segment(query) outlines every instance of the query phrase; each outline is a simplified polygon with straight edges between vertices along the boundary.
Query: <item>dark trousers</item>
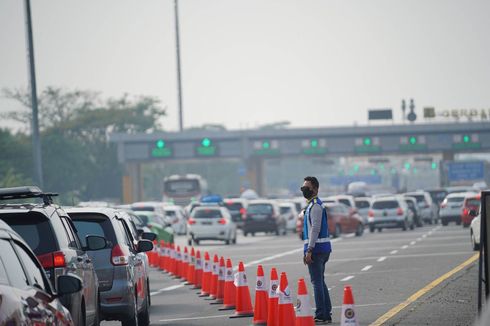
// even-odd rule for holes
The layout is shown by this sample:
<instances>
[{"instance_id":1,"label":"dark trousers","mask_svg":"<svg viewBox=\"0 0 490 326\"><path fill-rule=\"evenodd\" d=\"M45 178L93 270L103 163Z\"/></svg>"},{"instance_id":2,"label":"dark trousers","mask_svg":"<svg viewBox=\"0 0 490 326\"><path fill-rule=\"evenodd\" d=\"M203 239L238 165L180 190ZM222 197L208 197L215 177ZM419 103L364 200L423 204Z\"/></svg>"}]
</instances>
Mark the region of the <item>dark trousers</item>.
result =
<instances>
[{"instance_id":1,"label":"dark trousers","mask_svg":"<svg viewBox=\"0 0 490 326\"><path fill-rule=\"evenodd\" d=\"M329 259L330 253L313 253L312 258L313 262L307 266L308 268L311 280L313 286L314 296L316 306L315 317L322 319L331 319L331 313L332 307L328 289L324 277L325 267L326 263Z\"/></svg>"}]
</instances>

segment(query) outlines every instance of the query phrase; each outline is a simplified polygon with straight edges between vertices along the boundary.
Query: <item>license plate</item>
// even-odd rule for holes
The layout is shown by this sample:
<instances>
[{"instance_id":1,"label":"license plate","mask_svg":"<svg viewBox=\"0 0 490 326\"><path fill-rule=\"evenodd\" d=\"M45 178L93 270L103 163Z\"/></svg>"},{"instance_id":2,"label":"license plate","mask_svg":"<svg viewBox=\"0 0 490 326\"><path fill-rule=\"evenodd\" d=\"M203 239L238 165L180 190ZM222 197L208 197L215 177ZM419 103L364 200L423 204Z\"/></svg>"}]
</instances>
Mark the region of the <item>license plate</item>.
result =
<instances>
[{"instance_id":1,"label":"license plate","mask_svg":"<svg viewBox=\"0 0 490 326\"><path fill-rule=\"evenodd\" d=\"M212 225L212 222L210 221L204 221L200 223L203 225Z\"/></svg>"}]
</instances>

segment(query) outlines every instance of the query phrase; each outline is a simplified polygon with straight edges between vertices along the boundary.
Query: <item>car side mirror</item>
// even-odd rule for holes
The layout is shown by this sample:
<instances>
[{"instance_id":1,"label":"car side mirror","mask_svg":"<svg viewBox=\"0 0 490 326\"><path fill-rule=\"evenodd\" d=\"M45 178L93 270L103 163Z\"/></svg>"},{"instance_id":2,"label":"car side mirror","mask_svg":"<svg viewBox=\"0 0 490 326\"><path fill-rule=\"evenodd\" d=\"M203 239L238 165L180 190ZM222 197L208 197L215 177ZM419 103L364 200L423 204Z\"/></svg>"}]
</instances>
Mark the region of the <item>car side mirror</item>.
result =
<instances>
[{"instance_id":1,"label":"car side mirror","mask_svg":"<svg viewBox=\"0 0 490 326\"><path fill-rule=\"evenodd\" d=\"M57 277L57 292L58 296L61 296L78 292L82 289L82 281L78 276L70 275L61 275Z\"/></svg>"},{"instance_id":2,"label":"car side mirror","mask_svg":"<svg viewBox=\"0 0 490 326\"><path fill-rule=\"evenodd\" d=\"M151 251L153 248L153 244L151 241L144 239L143 240L139 240L136 247L137 252L144 252Z\"/></svg>"},{"instance_id":3,"label":"car side mirror","mask_svg":"<svg viewBox=\"0 0 490 326\"><path fill-rule=\"evenodd\" d=\"M469 211L469 216L475 217L479 214L478 213L476 210L472 209Z\"/></svg>"},{"instance_id":4,"label":"car side mirror","mask_svg":"<svg viewBox=\"0 0 490 326\"><path fill-rule=\"evenodd\" d=\"M147 240L152 241L156 240L157 236L156 233L152 232L142 232L140 236L142 240L143 239Z\"/></svg>"},{"instance_id":5,"label":"car side mirror","mask_svg":"<svg viewBox=\"0 0 490 326\"><path fill-rule=\"evenodd\" d=\"M87 235L86 237L86 241L87 247L86 245L86 250L90 251L94 251L103 249L107 247L107 242L105 238L101 236L91 235Z\"/></svg>"}]
</instances>

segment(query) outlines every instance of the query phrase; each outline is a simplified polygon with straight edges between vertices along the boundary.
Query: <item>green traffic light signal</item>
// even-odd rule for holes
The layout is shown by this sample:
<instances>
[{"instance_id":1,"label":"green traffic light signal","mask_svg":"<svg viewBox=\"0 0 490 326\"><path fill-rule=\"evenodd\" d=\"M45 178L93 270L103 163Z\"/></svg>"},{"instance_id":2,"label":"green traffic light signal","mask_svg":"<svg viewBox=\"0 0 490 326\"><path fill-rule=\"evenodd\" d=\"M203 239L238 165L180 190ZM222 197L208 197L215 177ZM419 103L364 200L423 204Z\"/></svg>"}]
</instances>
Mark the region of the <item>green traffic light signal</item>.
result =
<instances>
[{"instance_id":1,"label":"green traffic light signal","mask_svg":"<svg viewBox=\"0 0 490 326\"><path fill-rule=\"evenodd\" d=\"M212 143L212 141L208 138L204 138L203 140L202 138L201 145L204 147L210 147Z\"/></svg>"},{"instance_id":2,"label":"green traffic light signal","mask_svg":"<svg viewBox=\"0 0 490 326\"><path fill-rule=\"evenodd\" d=\"M360 168L360 166L356 164L356 166L355 164L353 168L355 172L358 172Z\"/></svg>"},{"instance_id":3,"label":"green traffic light signal","mask_svg":"<svg viewBox=\"0 0 490 326\"><path fill-rule=\"evenodd\" d=\"M373 143L372 142L371 138L367 137L363 140L364 145L369 146Z\"/></svg>"},{"instance_id":4,"label":"green traffic light signal","mask_svg":"<svg viewBox=\"0 0 490 326\"><path fill-rule=\"evenodd\" d=\"M267 149L271 148L270 147L270 142L266 141L265 140L262 144L262 148Z\"/></svg>"},{"instance_id":5,"label":"green traffic light signal","mask_svg":"<svg viewBox=\"0 0 490 326\"><path fill-rule=\"evenodd\" d=\"M412 165L408 162L407 161L404 165L404 166L406 170L410 170L411 166Z\"/></svg>"},{"instance_id":6,"label":"green traffic light signal","mask_svg":"<svg viewBox=\"0 0 490 326\"><path fill-rule=\"evenodd\" d=\"M166 145L164 140L158 140L156 143L156 147L160 149L161 149L165 148L165 144Z\"/></svg>"},{"instance_id":7,"label":"green traffic light signal","mask_svg":"<svg viewBox=\"0 0 490 326\"><path fill-rule=\"evenodd\" d=\"M409 143L413 145L415 145L417 142L417 138L415 136L411 136L409 139Z\"/></svg>"},{"instance_id":8,"label":"green traffic light signal","mask_svg":"<svg viewBox=\"0 0 490 326\"><path fill-rule=\"evenodd\" d=\"M470 136L468 135L463 135L463 142L465 143L469 143L470 141Z\"/></svg>"},{"instance_id":9,"label":"green traffic light signal","mask_svg":"<svg viewBox=\"0 0 490 326\"><path fill-rule=\"evenodd\" d=\"M310 143L311 147L313 148L317 148L318 146L318 140L316 139L312 139Z\"/></svg>"}]
</instances>

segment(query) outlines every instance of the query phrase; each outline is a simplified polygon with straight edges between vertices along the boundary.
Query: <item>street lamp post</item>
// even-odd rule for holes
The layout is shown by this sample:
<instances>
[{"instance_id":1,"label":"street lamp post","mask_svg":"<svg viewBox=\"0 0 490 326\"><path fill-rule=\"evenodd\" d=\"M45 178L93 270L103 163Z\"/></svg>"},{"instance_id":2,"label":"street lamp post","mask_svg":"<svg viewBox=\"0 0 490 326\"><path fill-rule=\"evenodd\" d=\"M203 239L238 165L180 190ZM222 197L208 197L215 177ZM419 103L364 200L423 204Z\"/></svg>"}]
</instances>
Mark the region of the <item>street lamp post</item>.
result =
<instances>
[{"instance_id":1,"label":"street lamp post","mask_svg":"<svg viewBox=\"0 0 490 326\"><path fill-rule=\"evenodd\" d=\"M33 155L34 173L39 186L43 188L43 182L42 161L38 114L38 108L37 93L35 69L34 52L33 40L32 25L31 13L30 0L25 0L26 35L27 41L28 63L31 95L32 117L31 130L32 128L32 137Z\"/></svg>"},{"instance_id":2,"label":"street lamp post","mask_svg":"<svg viewBox=\"0 0 490 326\"><path fill-rule=\"evenodd\" d=\"M178 0L174 0L175 22L176 46L177 75L178 106L179 110L179 129L182 133L183 129L183 102L182 95L181 74L181 70L180 47L179 23Z\"/></svg>"}]
</instances>

